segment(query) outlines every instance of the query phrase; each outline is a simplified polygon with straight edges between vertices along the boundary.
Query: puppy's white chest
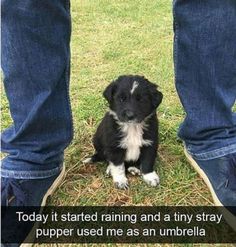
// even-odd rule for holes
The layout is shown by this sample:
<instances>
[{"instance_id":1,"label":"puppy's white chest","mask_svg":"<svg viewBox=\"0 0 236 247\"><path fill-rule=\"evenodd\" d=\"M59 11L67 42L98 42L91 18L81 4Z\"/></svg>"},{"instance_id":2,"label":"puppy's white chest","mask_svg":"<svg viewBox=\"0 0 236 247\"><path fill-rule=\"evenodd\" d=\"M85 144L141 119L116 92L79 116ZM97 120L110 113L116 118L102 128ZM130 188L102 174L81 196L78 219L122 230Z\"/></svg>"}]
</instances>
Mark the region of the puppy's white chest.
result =
<instances>
[{"instance_id":1,"label":"puppy's white chest","mask_svg":"<svg viewBox=\"0 0 236 247\"><path fill-rule=\"evenodd\" d=\"M143 124L127 123L128 124L123 124L121 127L121 129L123 136L121 140L120 147L126 149L126 152L125 161L137 161L140 155L140 148L143 146L147 146L152 144L152 141L143 139L143 128L144 128Z\"/></svg>"}]
</instances>

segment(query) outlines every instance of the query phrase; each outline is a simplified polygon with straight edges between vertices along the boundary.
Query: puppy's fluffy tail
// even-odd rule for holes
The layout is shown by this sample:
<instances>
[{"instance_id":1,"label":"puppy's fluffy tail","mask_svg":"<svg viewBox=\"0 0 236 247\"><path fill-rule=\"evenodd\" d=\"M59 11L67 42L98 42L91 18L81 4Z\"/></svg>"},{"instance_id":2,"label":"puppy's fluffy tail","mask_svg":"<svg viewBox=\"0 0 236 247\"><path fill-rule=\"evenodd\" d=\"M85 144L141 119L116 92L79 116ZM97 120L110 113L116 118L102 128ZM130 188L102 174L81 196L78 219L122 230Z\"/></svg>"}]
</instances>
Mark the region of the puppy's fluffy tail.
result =
<instances>
[{"instance_id":1,"label":"puppy's fluffy tail","mask_svg":"<svg viewBox=\"0 0 236 247\"><path fill-rule=\"evenodd\" d=\"M81 162L83 162L83 164L85 164L100 162L105 161L105 157L99 153L95 153L92 157L87 158Z\"/></svg>"}]
</instances>

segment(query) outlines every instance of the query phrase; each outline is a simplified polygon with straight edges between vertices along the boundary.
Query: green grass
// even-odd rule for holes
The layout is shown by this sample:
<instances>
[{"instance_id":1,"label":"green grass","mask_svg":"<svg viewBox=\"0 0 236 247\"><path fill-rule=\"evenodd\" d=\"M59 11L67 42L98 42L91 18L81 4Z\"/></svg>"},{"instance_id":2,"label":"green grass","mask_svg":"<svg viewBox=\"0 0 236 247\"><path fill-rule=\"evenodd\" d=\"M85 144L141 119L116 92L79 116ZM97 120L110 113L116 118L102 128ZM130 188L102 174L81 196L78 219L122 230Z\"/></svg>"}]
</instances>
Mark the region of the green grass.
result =
<instances>
[{"instance_id":1,"label":"green grass","mask_svg":"<svg viewBox=\"0 0 236 247\"><path fill-rule=\"evenodd\" d=\"M173 42L171 4L171 0L151 1L109 1L104 0L98 1L79 1L73 0L71 9L73 29L71 43L72 58L71 63L71 85L70 90L74 124L74 140L65 153L65 163L67 167L67 175L63 184L49 203L59 205L207 205L212 204L210 194L201 180L187 163L183 154L182 142L177 137L177 128L185 116L176 93L174 82L172 51ZM122 74L139 74L144 75L150 80L158 84L164 95L164 99L159 109L160 131L160 142L159 158L157 162L157 168L161 178L161 184L159 188L150 188L138 177L130 177L130 189L126 191L121 191L113 188L112 180L104 176L106 168L105 164L83 166L81 160L86 156L93 153L93 148L91 140L96 128L107 109L107 104L101 94L110 81ZM4 128L10 125L11 121L6 97L3 91L2 104L2 127Z\"/></svg>"},{"instance_id":2,"label":"green grass","mask_svg":"<svg viewBox=\"0 0 236 247\"><path fill-rule=\"evenodd\" d=\"M172 9L171 0L148 1L116 0L83 1L73 0L71 8L73 28L71 44L72 57L71 66L71 85L70 89L74 123L74 140L65 153L65 162L67 169L67 174L64 182L49 201L49 205L213 205L212 200L209 192L202 180L188 164L183 153L183 147L181 141L177 137L178 127L184 117L184 113L175 90L172 53L173 38L172 25ZM105 164L84 166L81 161L86 156L93 153L93 148L91 140L96 128L107 109L107 105L102 96L102 92L109 82L122 74L139 74L144 75L150 80L158 84L164 95L164 99L159 109L158 115L160 122L160 143L159 158L157 162L157 170L160 175L161 183L159 188L148 187L139 177L129 177L130 183L130 189L126 191L114 189L111 178L105 178ZM8 127L11 122L8 105L4 93L2 93L2 128ZM187 244L184 246L208 246L196 244ZM179 245L161 245L165 246L181 246Z\"/></svg>"},{"instance_id":3,"label":"green grass","mask_svg":"<svg viewBox=\"0 0 236 247\"><path fill-rule=\"evenodd\" d=\"M51 204L70 205L211 205L212 201L209 193L202 181L188 164L184 158L182 143L177 137L177 129L184 117L184 113L175 90L174 81L172 51L173 41L171 0L151 1L104 1L72 1L72 11L73 29L71 46L72 54L71 97L74 117L75 137L73 142L66 152L66 163L68 167L67 177L64 183L50 202ZM157 168L161 178L161 184L159 188L150 188L138 177L129 177L131 188L127 191L121 191L113 188L112 180L104 177L106 164L84 166L81 161L86 155L94 153L91 140L96 128L107 109L107 104L102 97L102 92L111 80L122 74L139 74L144 75L150 80L158 84L164 95L164 100L160 107L158 114L160 122L160 143L159 159L157 163Z\"/></svg>"}]
</instances>

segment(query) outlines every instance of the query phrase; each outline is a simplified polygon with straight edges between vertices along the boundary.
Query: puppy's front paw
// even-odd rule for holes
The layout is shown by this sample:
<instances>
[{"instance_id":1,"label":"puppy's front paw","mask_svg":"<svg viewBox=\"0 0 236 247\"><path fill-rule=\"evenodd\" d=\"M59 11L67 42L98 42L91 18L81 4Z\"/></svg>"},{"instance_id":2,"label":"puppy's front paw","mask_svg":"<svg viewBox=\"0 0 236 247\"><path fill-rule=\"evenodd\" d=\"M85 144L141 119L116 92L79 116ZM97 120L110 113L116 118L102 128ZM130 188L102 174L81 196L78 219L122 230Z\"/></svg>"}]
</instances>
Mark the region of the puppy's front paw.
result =
<instances>
[{"instance_id":1,"label":"puppy's front paw","mask_svg":"<svg viewBox=\"0 0 236 247\"><path fill-rule=\"evenodd\" d=\"M143 176L144 181L149 185L155 187L159 185L160 181L159 177L155 171L153 171L153 172L145 174Z\"/></svg>"},{"instance_id":2,"label":"puppy's front paw","mask_svg":"<svg viewBox=\"0 0 236 247\"><path fill-rule=\"evenodd\" d=\"M127 189L128 187L128 181L125 175L125 168L123 163L119 165L115 165L111 162L110 161L106 171L106 173L109 177L111 175L116 188L121 189Z\"/></svg>"},{"instance_id":3,"label":"puppy's front paw","mask_svg":"<svg viewBox=\"0 0 236 247\"><path fill-rule=\"evenodd\" d=\"M127 178L124 176L121 176L113 178L114 184L116 188L121 189L128 189L128 187L129 187Z\"/></svg>"}]
</instances>

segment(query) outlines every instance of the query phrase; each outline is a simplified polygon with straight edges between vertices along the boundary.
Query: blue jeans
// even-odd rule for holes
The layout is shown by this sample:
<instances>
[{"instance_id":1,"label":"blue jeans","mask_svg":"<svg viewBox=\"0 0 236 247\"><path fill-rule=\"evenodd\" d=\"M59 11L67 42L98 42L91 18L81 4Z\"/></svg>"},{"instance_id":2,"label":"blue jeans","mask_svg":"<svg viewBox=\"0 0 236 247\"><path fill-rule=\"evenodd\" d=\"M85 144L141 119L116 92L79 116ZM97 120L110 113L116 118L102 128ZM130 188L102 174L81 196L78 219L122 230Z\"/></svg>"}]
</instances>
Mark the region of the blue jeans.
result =
<instances>
[{"instance_id":1,"label":"blue jeans","mask_svg":"<svg viewBox=\"0 0 236 247\"><path fill-rule=\"evenodd\" d=\"M1 139L2 151L9 154L2 162L1 177L22 178L33 179L50 177L58 173L62 166L64 151L72 139L72 117L69 100L70 42L71 25L69 1L65 0L52 0L48 1L36 0L12 0L14 1L1 0L2 12L2 68L4 76L4 85L7 97L9 101L11 115L13 120L13 125L4 131Z\"/></svg>"},{"instance_id":2,"label":"blue jeans","mask_svg":"<svg viewBox=\"0 0 236 247\"><path fill-rule=\"evenodd\" d=\"M236 99L236 0L208 0L204 1L198 0L176 0L173 2L174 24L174 29L175 33L174 42L174 54L176 82L176 87L181 101L186 112L186 116L179 130L179 137L183 140L188 151L195 158L205 160L219 157L236 152L236 114L232 109Z\"/></svg>"}]
</instances>

